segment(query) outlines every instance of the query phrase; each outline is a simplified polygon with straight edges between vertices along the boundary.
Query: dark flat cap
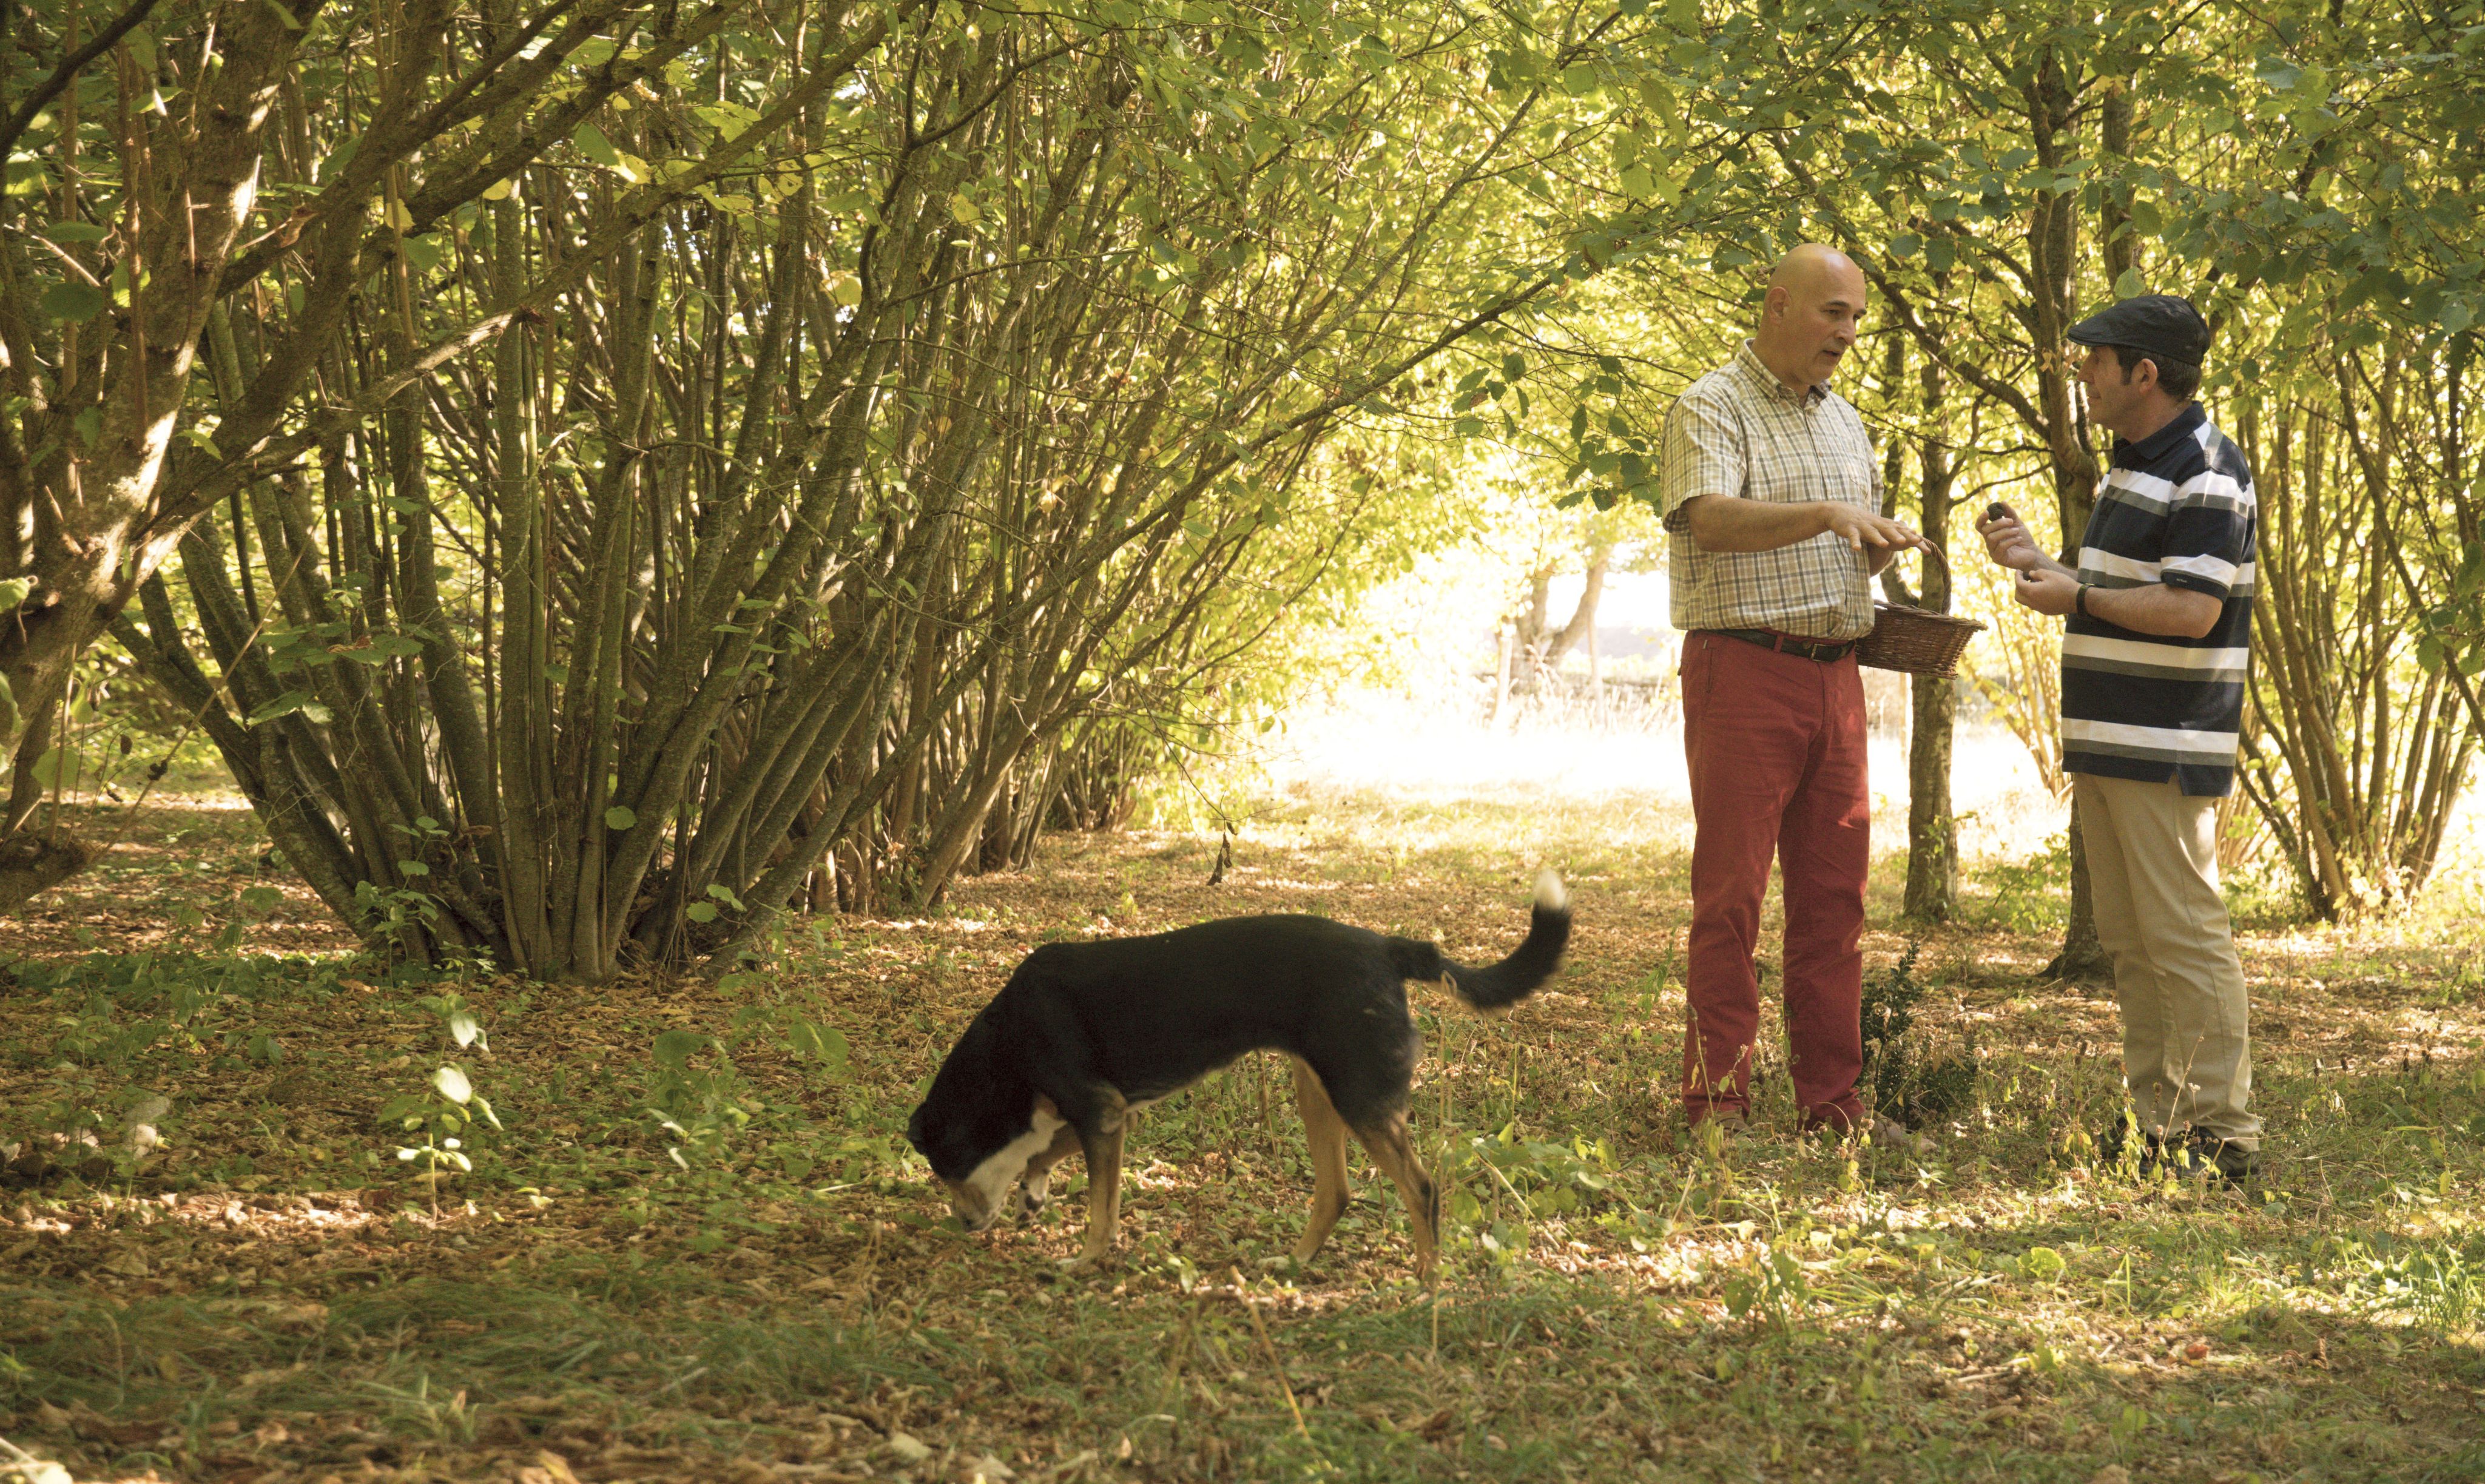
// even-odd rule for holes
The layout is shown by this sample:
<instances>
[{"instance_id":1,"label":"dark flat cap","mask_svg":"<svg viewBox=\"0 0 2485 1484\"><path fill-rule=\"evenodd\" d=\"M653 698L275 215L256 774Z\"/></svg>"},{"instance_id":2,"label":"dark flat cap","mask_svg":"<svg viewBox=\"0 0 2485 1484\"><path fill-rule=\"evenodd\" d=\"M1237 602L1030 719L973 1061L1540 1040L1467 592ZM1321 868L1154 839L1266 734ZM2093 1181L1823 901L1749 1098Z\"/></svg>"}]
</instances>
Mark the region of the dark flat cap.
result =
<instances>
[{"instance_id":1,"label":"dark flat cap","mask_svg":"<svg viewBox=\"0 0 2485 1484\"><path fill-rule=\"evenodd\" d=\"M2196 368L2203 364L2210 340L2208 324L2189 300L2171 294L2149 294L2124 299L2070 327L2066 338L2080 344L2124 346Z\"/></svg>"}]
</instances>

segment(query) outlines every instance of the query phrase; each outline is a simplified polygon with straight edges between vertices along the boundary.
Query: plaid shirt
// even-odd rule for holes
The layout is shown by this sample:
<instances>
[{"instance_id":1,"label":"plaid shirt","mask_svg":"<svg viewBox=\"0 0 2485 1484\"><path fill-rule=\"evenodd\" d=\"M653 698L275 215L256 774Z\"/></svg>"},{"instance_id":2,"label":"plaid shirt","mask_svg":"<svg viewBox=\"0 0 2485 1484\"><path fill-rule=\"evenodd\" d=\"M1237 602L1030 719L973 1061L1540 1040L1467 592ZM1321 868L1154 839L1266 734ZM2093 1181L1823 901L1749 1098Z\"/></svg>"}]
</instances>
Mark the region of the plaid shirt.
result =
<instances>
[{"instance_id":1,"label":"plaid shirt","mask_svg":"<svg viewBox=\"0 0 2485 1484\"><path fill-rule=\"evenodd\" d=\"M1678 399L1665 424L1661 468L1665 528L1670 532L1672 620L1679 629L1766 628L1814 639L1840 641L1861 638L1873 628L1873 602L1866 558L1830 533L1765 552L1716 553L1704 550L1690 536L1686 502L1703 495L1719 494L1768 502L1843 501L1882 512L1882 475L1859 415L1849 403L1816 384L1801 395L1789 392L1746 342L1732 362L1693 383Z\"/></svg>"}]
</instances>

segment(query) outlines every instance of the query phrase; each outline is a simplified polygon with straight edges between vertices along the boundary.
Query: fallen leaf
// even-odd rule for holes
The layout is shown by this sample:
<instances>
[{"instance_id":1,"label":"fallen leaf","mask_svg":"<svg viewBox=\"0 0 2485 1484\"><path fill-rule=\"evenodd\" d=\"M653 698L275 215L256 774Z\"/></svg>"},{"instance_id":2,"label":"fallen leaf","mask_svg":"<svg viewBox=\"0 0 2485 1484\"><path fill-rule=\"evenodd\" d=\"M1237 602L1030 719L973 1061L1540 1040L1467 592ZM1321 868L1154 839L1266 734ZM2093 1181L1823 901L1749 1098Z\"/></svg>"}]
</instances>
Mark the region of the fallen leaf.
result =
<instances>
[{"instance_id":1,"label":"fallen leaf","mask_svg":"<svg viewBox=\"0 0 2485 1484\"><path fill-rule=\"evenodd\" d=\"M902 1461L909 1464L920 1463L932 1456L933 1449L906 1432L896 1432L889 1435L887 1441L887 1447Z\"/></svg>"}]
</instances>

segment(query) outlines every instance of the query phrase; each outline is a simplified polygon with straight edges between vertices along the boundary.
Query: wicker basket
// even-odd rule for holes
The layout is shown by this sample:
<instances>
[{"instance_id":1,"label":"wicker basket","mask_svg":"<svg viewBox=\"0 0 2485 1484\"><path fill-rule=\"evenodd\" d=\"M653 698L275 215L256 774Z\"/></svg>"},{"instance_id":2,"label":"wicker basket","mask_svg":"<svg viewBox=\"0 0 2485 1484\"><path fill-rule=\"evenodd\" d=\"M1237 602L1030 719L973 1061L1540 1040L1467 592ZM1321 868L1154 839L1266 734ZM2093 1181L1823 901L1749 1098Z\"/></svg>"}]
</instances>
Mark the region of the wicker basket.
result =
<instances>
[{"instance_id":1,"label":"wicker basket","mask_svg":"<svg viewBox=\"0 0 2485 1484\"><path fill-rule=\"evenodd\" d=\"M1981 622L1912 607L1876 601L1874 628L1856 645L1855 654L1861 665L1911 673L1941 675L1952 674L1971 637L1985 627ZM1939 550L1922 546L1929 562L1941 563L1947 580L1949 568Z\"/></svg>"}]
</instances>

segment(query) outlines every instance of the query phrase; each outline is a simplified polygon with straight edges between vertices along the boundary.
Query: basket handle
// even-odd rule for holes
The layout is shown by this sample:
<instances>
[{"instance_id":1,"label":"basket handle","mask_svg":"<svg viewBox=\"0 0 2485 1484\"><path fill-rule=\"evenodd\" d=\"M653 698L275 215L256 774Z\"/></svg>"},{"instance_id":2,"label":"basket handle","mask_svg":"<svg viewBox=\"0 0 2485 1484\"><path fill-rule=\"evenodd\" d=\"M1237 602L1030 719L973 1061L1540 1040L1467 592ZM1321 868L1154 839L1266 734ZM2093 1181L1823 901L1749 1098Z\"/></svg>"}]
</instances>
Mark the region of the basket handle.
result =
<instances>
[{"instance_id":1,"label":"basket handle","mask_svg":"<svg viewBox=\"0 0 2485 1484\"><path fill-rule=\"evenodd\" d=\"M1928 565L1938 565L1942 572L1946 586L1954 589L1954 582L1945 555L1940 547L1927 543L1920 543L1908 549L1923 553ZM1919 611L1931 612L1931 610L1922 608L1920 603L1915 605ZM1923 594L1921 588L1918 596L1921 601Z\"/></svg>"}]
</instances>

